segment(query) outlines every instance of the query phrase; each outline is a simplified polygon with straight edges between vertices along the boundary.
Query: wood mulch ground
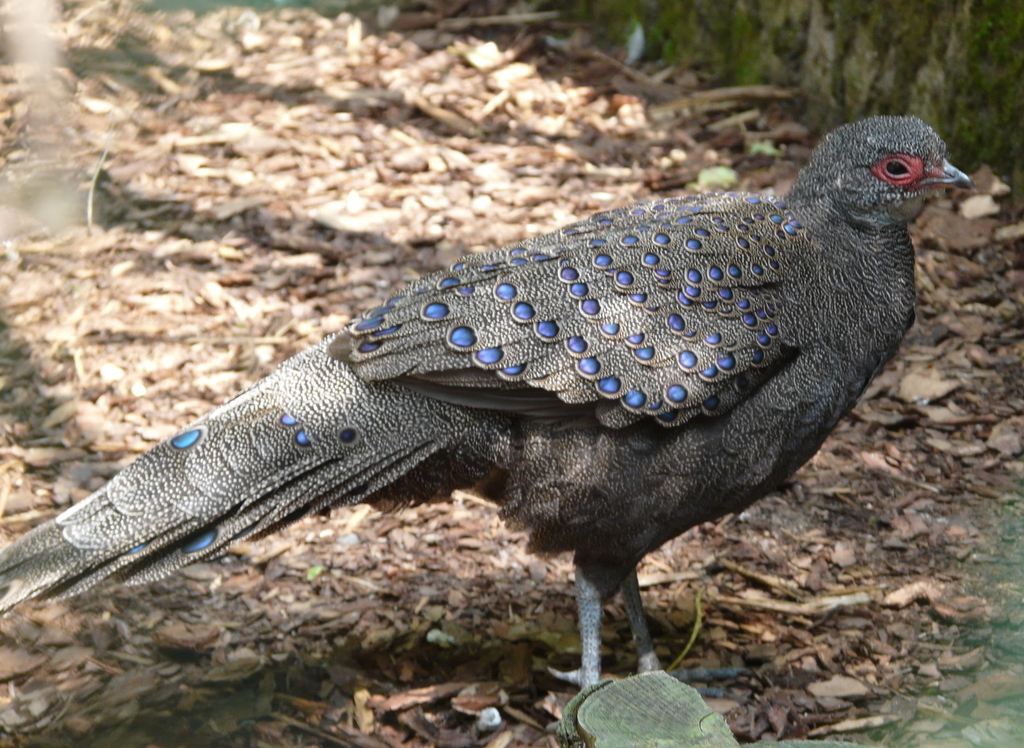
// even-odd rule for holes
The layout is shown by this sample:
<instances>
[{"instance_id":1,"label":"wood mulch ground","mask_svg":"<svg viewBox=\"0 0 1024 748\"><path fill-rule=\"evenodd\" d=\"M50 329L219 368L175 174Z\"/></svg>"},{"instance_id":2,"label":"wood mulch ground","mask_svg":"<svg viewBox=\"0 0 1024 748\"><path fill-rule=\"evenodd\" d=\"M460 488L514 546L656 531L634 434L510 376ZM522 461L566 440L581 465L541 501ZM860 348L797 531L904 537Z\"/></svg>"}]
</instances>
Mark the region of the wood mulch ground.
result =
<instances>
[{"instance_id":1,"label":"wood mulch ground","mask_svg":"<svg viewBox=\"0 0 1024 748\"><path fill-rule=\"evenodd\" d=\"M761 87L723 91L695 72L649 65L631 69L587 43L585 32L541 15L494 24L472 18L519 12L511 2L447 2L449 13L403 13L384 31L367 21L297 10L146 14L123 0L65 2L56 28L62 59L50 78L34 79L12 58L0 63L0 484L0 533L9 541L96 489L133 457L347 322L382 295L454 258L542 233L598 210L738 179L739 189L785 191L813 144L791 92ZM641 567L644 598L664 663L682 653L700 612L700 630L685 665L748 667L711 700L741 741L823 735L896 746L1020 745L1024 715L1021 454L1024 449L1024 225L990 170L981 169L978 193L935 198L915 224L921 314L900 355L809 464L781 490L744 513L695 529L650 556ZM140 589L113 585L68 601L26 604L0 621L0 746L354 746L369 748L552 745L546 729L572 695L545 668L570 668L579 656L567 557L534 558L484 501L461 493L450 502L384 516L356 507L301 521L281 534L235 547L230 556ZM606 671L628 675L634 660L624 609L611 601L604 633ZM493 705L503 718L496 730L480 729L476 715ZM20 20L7 18L11 37L32 41ZM36 221L44 213L71 225L45 231Z\"/></svg>"}]
</instances>

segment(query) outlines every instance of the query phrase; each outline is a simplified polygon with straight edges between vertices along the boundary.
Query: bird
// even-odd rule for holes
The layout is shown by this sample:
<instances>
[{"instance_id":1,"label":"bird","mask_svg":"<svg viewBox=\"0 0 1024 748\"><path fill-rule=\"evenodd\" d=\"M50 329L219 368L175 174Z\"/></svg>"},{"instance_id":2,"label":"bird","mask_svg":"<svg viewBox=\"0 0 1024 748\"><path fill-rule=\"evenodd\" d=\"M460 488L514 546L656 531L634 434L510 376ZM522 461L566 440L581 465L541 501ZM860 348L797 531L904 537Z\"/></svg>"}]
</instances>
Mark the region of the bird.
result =
<instances>
[{"instance_id":1,"label":"bird","mask_svg":"<svg viewBox=\"0 0 1024 748\"><path fill-rule=\"evenodd\" d=\"M659 198L600 213L545 235L465 258L411 283L308 350L285 361L276 371L141 455L100 489L0 551L0 614L31 598L73 596L105 579L144 584L198 560L221 554L236 540L264 536L312 512L364 502L385 510L444 498L456 489L473 490L497 503L504 521L528 531L530 550L540 553L572 552L582 653L580 669L560 675L583 688L599 681L602 603L621 589L642 672L659 669L640 599L636 568L645 555L697 524L742 510L774 489L809 459L896 351L915 317L914 252L907 227L929 192L944 187L971 188L971 178L950 164L946 143L924 121L911 116L877 116L842 125L820 140L787 195L730 192Z\"/></svg>"}]
</instances>

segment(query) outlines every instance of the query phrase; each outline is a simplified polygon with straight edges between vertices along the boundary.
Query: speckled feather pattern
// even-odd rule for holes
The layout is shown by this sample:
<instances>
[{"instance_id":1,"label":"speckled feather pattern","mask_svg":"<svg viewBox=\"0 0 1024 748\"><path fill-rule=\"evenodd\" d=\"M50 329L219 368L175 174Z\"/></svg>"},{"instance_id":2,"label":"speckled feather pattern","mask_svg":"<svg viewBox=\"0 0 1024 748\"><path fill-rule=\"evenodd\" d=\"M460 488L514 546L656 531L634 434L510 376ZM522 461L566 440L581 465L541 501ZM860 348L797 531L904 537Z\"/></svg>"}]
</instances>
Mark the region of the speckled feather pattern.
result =
<instances>
[{"instance_id":1,"label":"speckled feather pattern","mask_svg":"<svg viewBox=\"0 0 1024 748\"><path fill-rule=\"evenodd\" d=\"M915 313L913 251L905 221L918 195L883 183L870 170L887 152L913 153L929 165L945 162L945 145L920 119L884 117L847 125L823 140L787 197L733 193L653 201L597 215L554 233L460 261L416 282L352 323L347 331L284 363L278 371L145 454L93 495L0 552L0 612L30 597L78 592L107 577L143 582L328 506L365 501L382 508L446 496L454 488L475 488L500 504L504 518L528 530L534 550L574 552L577 565L603 597L613 592L644 554L696 524L743 508L770 491L810 457L896 350Z\"/></svg>"}]
</instances>

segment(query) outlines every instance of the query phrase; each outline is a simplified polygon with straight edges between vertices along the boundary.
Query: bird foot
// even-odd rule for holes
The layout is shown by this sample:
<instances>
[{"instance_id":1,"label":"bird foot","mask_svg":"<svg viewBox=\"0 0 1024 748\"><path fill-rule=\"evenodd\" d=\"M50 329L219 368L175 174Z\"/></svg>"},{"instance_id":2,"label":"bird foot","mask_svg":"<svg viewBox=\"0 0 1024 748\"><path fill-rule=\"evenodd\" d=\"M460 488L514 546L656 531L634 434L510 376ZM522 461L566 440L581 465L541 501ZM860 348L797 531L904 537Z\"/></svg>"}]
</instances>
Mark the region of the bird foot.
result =
<instances>
[{"instance_id":1,"label":"bird foot","mask_svg":"<svg viewBox=\"0 0 1024 748\"><path fill-rule=\"evenodd\" d=\"M582 669L576 669L572 671L561 671L551 667L548 667L548 672L553 676L558 679L581 688L582 688Z\"/></svg>"},{"instance_id":2,"label":"bird foot","mask_svg":"<svg viewBox=\"0 0 1024 748\"><path fill-rule=\"evenodd\" d=\"M548 672L553 676L558 679L575 686L581 690L587 685L591 685L584 679L582 667L571 671L561 671L548 666Z\"/></svg>"},{"instance_id":3,"label":"bird foot","mask_svg":"<svg viewBox=\"0 0 1024 748\"><path fill-rule=\"evenodd\" d=\"M637 672L642 674L643 673L659 671L663 669L656 654L652 651L638 656Z\"/></svg>"}]
</instances>

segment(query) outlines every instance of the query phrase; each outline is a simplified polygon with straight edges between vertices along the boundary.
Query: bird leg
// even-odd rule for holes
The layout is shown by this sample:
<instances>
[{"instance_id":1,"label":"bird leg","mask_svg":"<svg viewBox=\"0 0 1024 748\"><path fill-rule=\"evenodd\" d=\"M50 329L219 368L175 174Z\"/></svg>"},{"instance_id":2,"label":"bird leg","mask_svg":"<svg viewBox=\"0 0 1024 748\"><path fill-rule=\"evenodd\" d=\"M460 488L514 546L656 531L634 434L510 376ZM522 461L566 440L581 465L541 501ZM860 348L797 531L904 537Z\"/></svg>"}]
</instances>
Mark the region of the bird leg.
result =
<instances>
[{"instance_id":1,"label":"bird leg","mask_svg":"<svg viewBox=\"0 0 1024 748\"><path fill-rule=\"evenodd\" d=\"M638 657L637 673L644 673L663 669L655 653L642 605L639 588L637 574L635 568L623 580L621 590Z\"/></svg>"},{"instance_id":2,"label":"bird leg","mask_svg":"<svg viewBox=\"0 0 1024 748\"><path fill-rule=\"evenodd\" d=\"M578 624L582 650L581 667L573 671L559 671L549 667L549 672L556 677L583 689L598 682L600 678L600 659L602 608L602 594L596 583L588 578L581 565L577 565L575 577L576 594L578 613Z\"/></svg>"}]
</instances>

